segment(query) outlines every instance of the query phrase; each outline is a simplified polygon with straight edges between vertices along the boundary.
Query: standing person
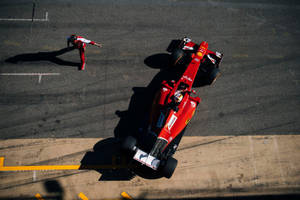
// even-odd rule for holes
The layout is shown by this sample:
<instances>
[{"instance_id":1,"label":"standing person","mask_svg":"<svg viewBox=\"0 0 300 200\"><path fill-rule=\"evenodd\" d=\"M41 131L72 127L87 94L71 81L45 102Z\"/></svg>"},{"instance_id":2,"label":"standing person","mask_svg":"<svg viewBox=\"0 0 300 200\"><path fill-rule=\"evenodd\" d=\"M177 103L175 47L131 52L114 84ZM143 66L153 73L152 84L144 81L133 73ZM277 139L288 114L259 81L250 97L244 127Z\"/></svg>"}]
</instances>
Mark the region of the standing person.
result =
<instances>
[{"instance_id":1,"label":"standing person","mask_svg":"<svg viewBox=\"0 0 300 200\"><path fill-rule=\"evenodd\" d=\"M73 47L78 49L80 54L81 64L81 65L80 69L83 70L85 69L85 54L86 44L89 44L97 46L101 48L102 46L102 45L93 41L86 39L81 36L78 36L74 34L72 34L72 35L68 37L67 42L69 48L70 42L73 46Z\"/></svg>"}]
</instances>

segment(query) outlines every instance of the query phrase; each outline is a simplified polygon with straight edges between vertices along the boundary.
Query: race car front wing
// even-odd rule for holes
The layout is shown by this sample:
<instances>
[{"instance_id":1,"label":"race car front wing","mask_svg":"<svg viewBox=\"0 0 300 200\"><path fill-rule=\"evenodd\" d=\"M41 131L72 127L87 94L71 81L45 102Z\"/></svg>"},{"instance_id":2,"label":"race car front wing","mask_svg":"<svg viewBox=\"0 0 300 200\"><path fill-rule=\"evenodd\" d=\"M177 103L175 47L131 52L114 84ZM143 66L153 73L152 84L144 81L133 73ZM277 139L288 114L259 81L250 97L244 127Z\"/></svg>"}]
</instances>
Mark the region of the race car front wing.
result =
<instances>
[{"instance_id":1,"label":"race car front wing","mask_svg":"<svg viewBox=\"0 0 300 200\"><path fill-rule=\"evenodd\" d=\"M133 158L137 161L155 170L157 170L160 164L160 160L158 160L158 159L143 151L139 149L138 148Z\"/></svg>"}]
</instances>

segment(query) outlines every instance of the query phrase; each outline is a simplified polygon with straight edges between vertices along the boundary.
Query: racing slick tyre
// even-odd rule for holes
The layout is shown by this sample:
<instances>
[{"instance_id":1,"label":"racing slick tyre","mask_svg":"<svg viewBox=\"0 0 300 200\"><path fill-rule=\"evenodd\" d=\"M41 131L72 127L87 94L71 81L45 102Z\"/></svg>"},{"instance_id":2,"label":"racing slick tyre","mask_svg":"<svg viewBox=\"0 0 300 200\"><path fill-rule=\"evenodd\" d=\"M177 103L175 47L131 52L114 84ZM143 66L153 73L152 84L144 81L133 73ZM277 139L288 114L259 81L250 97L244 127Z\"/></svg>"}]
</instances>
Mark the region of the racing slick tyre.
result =
<instances>
[{"instance_id":1,"label":"racing slick tyre","mask_svg":"<svg viewBox=\"0 0 300 200\"><path fill-rule=\"evenodd\" d=\"M130 152L135 150L137 141L136 140L134 137L130 136L129 136L127 137L126 137L122 144L121 148L122 146L122 150L123 149Z\"/></svg>"},{"instance_id":2,"label":"racing slick tyre","mask_svg":"<svg viewBox=\"0 0 300 200\"><path fill-rule=\"evenodd\" d=\"M175 158L171 157L169 157L166 162L162 169L162 173L164 177L169 178L173 175L174 172L177 165L177 161L178 162Z\"/></svg>"},{"instance_id":3,"label":"racing slick tyre","mask_svg":"<svg viewBox=\"0 0 300 200\"><path fill-rule=\"evenodd\" d=\"M209 85L213 84L220 75L221 75L220 72L219 68L213 68L209 74L208 73L207 80L207 84Z\"/></svg>"},{"instance_id":4,"label":"racing slick tyre","mask_svg":"<svg viewBox=\"0 0 300 200\"><path fill-rule=\"evenodd\" d=\"M180 49L176 49L172 52L171 57L171 66L176 66L176 65L181 63L183 59L183 58L185 55L184 51Z\"/></svg>"}]
</instances>

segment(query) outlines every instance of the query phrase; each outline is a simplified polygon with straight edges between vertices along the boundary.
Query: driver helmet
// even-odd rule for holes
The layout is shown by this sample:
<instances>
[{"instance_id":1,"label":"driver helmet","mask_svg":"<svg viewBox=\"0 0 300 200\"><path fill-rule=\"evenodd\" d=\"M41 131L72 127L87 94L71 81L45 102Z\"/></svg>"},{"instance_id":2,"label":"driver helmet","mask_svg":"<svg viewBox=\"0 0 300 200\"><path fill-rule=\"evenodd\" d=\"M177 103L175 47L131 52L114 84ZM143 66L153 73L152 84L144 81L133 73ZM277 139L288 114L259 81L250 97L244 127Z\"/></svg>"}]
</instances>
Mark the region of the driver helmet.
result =
<instances>
[{"instance_id":1,"label":"driver helmet","mask_svg":"<svg viewBox=\"0 0 300 200\"><path fill-rule=\"evenodd\" d=\"M174 95L174 99L176 103L180 103L182 101L183 97L183 96L180 91L177 91Z\"/></svg>"},{"instance_id":2,"label":"driver helmet","mask_svg":"<svg viewBox=\"0 0 300 200\"><path fill-rule=\"evenodd\" d=\"M74 34L73 34L67 38L68 41L73 42L77 39L76 35Z\"/></svg>"}]
</instances>

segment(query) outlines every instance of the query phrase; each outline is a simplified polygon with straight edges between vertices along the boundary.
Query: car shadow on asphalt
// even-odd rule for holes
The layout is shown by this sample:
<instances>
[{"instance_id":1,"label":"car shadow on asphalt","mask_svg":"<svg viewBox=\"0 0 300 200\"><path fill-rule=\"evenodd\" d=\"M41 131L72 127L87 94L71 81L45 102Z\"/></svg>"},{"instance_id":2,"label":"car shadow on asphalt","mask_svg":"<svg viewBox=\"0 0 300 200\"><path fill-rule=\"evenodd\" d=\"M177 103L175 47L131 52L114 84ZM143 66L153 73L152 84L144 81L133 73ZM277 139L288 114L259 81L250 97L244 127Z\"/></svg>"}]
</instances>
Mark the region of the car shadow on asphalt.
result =
<instances>
[{"instance_id":1,"label":"car shadow on asphalt","mask_svg":"<svg viewBox=\"0 0 300 200\"><path fill-rule=\"evenodd\" d=\"M164 69L168 68L170 65L170 54L164 53L158 53L160 54L155 54L148 57L144 60L144 63L148 66L152 68L159 69L163 70Z\"/></svg>"},{"instance_id":2,"label":"car shadow on asphalt","mask_svg":"<svg viewBox=\"0 0 300 200\"><path fill-rule=\"evenodd\" d=\"M94 145L93 150L86 153L81 161L81 165L80 169L84 170L88 169L98 171L101 175L99 181L115 181L117 180L122 181L130 180L137 175L144 178L150 179L161 178L162 176L154 171L136 162L132 159L133 155L123 152L121 148L121 143L126 136L131 135L135 137L139 140L142 139L139 135L139 130L144 124L145 117L149 106L152 102L147 98L151 98L152 94L148 93L148 88L133 88L134 93L132 96L128 109L124 111L117 110L116 114L120 119L114 131L114 137L108 138L101 140Z\"/></svg>"},{"instance_id":3,"label":"car shadow on asphalt","mask_svg":"<svg viewBox=\"0 0 300 200\"><path fill-rule=\"evenodd\" d=\"M20 54L9 58L4 61L6 62L16 64L22 63L25 62L47 61L57 64L57 65L68 66L80 67L80 63L73 62L64 60L57 57L59 56L66 53L71 51L75 49L74 47L66 47L68 48L63 48L59 50L55 51L47 52L29 53L25 54Z\"/></svg>"},{"instance_id":4,"label":"car shadow on asphalt","mask_svg":"<svg viewBox=\"0 0 300 200\"><path fill-rule=\"evenodd\" d=\"M93 150L86 153L81 161L80 170L95 170L101 174L99 181L109 181L122 180L126 181L127 180L131 180L135 175L129 168L129 164L125 156L121 150L120 145L120 141L116 138L108 138L98 142L94 145Z\"/></svg>"}]
</instances>

